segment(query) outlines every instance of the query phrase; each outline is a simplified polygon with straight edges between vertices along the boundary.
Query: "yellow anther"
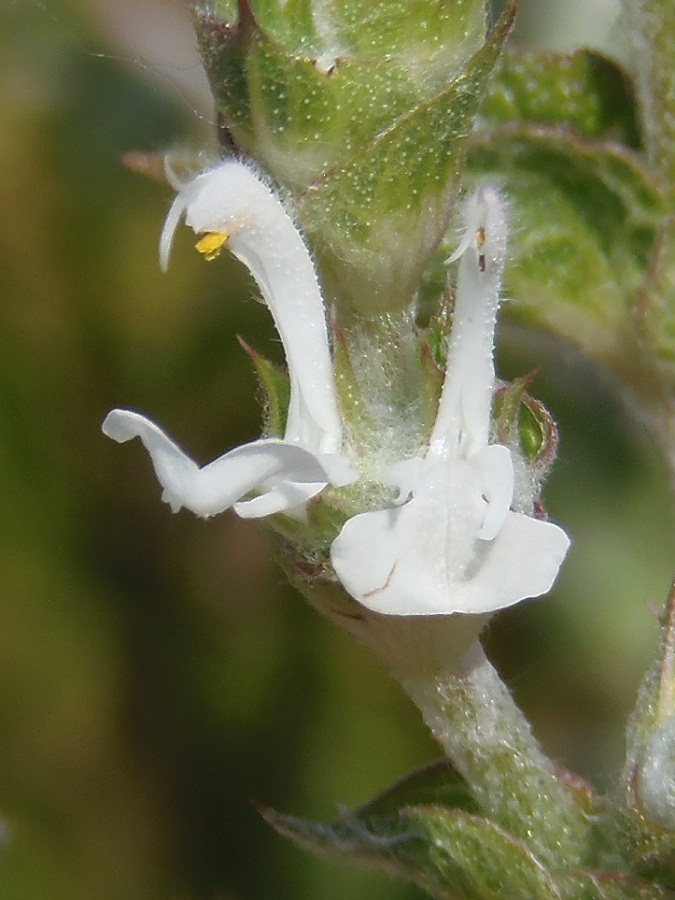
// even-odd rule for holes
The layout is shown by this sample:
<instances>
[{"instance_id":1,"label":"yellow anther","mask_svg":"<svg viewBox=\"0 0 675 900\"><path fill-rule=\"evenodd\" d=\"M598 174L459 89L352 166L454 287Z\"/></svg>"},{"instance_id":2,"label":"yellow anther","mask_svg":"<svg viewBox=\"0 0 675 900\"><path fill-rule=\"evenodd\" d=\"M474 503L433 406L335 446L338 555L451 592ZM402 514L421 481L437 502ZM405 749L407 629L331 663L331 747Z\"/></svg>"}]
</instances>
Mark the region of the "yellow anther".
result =
<instances>
[{"instance_id":1,"label":"yellow anther","mask_svg":"<svg viewBox=\"0 0 675 900\"><path fill-rule=\"evenodd\" d=\"M199 239L195 245L196 250L208 261L215 259L219 254L228 237L227 234L216 232L207 232Z\"/></svg>"}]
</instances>

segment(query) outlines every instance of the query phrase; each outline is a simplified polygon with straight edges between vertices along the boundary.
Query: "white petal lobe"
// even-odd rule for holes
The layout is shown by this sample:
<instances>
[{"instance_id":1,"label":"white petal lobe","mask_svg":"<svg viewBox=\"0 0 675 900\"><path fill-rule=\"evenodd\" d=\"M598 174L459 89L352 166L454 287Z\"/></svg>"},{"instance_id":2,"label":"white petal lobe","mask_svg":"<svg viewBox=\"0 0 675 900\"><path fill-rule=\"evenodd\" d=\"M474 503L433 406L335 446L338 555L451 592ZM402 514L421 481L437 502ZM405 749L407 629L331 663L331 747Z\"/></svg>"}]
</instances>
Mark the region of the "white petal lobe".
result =
<instances>
[{"instance_id":1,"label":"white petal lobe","mask_svg":"<svg viewBox=\"0 0 675 900\"><path fill-rule=\"evenodd\" d=\"M163 489L163 498L175 512L184 507L203 517L215 515L237 504L241 515L257 517L294 508L319 493L328 483L328 475L316 455L298 446L274 439L260 440L235 448L201 468L151 420L133 411L118 409L108 414L103 424L104 434L121 443L139 436L150 456L158 479ZM261 495L248 503L239 503L248 493L257 491Z\"/></svg>"},{"instance_id":2,"label":"white petal lobe","mask_svg":"<svg viewBox=\"0 0 675 900\"><path fill-rule=\"evenodd\" d=\"M337 575L352 596L369 609L383 614L406 616L490 613L512 605L524 599L547 593L551 588L570 543L564 531L552 523L536 520L522 514L509 512L505 523L495 539L474 548L476 565L462 573L451 562L453 547L439 548L437 537L444 523L444 509L415 508L413 499L408 505L394 509L368 512L349 519L332 545L331 558Z\"/></svg>"}]
</instances>

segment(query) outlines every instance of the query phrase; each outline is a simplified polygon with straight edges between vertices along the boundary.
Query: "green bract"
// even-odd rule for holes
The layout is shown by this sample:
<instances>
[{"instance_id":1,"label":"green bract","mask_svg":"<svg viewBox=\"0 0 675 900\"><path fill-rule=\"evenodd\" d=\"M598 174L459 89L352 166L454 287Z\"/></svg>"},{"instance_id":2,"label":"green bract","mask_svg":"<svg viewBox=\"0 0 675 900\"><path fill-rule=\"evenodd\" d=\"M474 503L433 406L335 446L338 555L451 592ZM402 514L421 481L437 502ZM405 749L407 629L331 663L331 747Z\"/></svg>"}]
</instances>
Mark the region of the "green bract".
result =
<instances>
[{"instance_id":1,"label":"green bract","mask_svg":"<svg viewBox=\"0 0 675 900\"><path fill-rule=\"evenodd\" d=\"M343 57L350 56L371 61L394 61L412 77L446 72L458 67L481 45L485 35L485 4L476 0L459 0L451 4L441 0L383 0L365 5L357 0L328 0L319 4L306 0L250 0L244 3L233 0L207 0L196 5L201 14L210 14L234 27L250 16L254 17L260 27L288 53L315 59L330 55Z\"/></svg>"},{"instance_id":2,"label":"green bract","mask_svg":"<svg viewBox=\"0 0 675 900\"><path fill-rule=\"evenodd\" d=\"M308 2L222 2L197 4L198 33L220 115L236 144L266 167L282 183L304 187L329 168L346 161L398 117L418 103L431 98L456 77L485 40L485 14L482 2L466 0L451 4L436 0L402 0L364 4L331 0L319 5Z\"/></svg>"}]
</instances>

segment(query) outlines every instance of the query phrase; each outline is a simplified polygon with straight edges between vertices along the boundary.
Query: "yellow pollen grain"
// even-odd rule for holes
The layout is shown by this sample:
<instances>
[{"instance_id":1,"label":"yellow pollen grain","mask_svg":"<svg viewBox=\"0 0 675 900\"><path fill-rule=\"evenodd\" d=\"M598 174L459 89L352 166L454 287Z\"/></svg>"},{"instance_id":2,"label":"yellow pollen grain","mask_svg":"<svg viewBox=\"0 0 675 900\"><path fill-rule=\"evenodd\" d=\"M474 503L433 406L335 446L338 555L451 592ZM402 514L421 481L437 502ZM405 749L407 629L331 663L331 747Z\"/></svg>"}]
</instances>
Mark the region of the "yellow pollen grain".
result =
<instances>
[{"instance_id":1,"label":"yellow pollen grain","mask_svg":"<svg viewBox=\"0 0 675 900\"><path fill-rule=\"evenodd\" d=\"M477 249L481 249L485 243L485 228L482 226L477 229L475 240L476 240Z\"/></svg>"},{"instance_id":2,"label":"yellow pollen grain","mask_svg":"<svg viewBox=\"0 0 675 900\"><path fill-rule=\"evenodd\" d=\"M195 249L208 261L214 260L219 254L228 237L227 234L216 232L208 232L201 237L195 245Z\"/></svg>"}]
</instances>

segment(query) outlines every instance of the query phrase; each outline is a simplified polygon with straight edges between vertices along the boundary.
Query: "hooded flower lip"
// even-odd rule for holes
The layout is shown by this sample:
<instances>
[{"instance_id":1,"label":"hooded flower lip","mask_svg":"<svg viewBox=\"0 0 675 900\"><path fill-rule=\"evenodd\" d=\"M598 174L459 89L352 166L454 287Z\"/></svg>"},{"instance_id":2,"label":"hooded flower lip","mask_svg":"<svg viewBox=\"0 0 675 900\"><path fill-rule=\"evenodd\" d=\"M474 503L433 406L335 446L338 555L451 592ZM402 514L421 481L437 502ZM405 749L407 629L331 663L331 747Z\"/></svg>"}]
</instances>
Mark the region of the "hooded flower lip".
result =
<instances>
[{"instance_id":1,"label":"hooded flower lip","mask_svg":"<svg viewBox=\"0 0 675 900\"><path fill-rule=\"evenodd\" d=\"M225 161L182 185L168 213L160 240L160 263L166 269L175 230L182 217L201 237L196 247L208 258L213 258L224 244L249 268L270 310L284 346L290 378L290 400L284 439L261 439L234 449L201 468L151 420L131 410L115 409L104 420L103 433L120 443L139 436L150 455L165 498L175 512L183 506L202 516L210 516L233 506L242 517L258 517L295 509L320 492L329 483L338 486L351 482L357 476L341 454L342 434L322 296L309 253L287 212L267 186L246 166L236 161ZM241 498L254 491L260 495L246 501Z\"/></svg>"},{"instance_id":2,"label":"hooded flower lip","mask_svg":"<svg viewBox=\"0 0 675 900\"><path fill-rule=\"evenodd\" d=\"M497 190L485 186L469 198L466 209L466 231L452 260L460 258L457 297L448 349L447 369L436 419L425 456L403 461L390 468L388 480L400 489L398 506L359 514L346 522L331 548L332 563L341 583L354 598L373 611L394 615L445 615L455 613L488 613L549 591L569 546L569 538L560 527L512 510L514 479L512 456L507 446L489 443L491 406L494 387L493 342L506 249L507 228L503 201Z\"/></svg>"}]
</instances>

